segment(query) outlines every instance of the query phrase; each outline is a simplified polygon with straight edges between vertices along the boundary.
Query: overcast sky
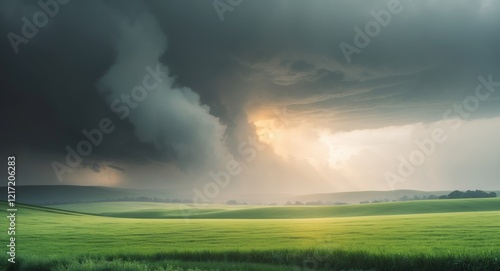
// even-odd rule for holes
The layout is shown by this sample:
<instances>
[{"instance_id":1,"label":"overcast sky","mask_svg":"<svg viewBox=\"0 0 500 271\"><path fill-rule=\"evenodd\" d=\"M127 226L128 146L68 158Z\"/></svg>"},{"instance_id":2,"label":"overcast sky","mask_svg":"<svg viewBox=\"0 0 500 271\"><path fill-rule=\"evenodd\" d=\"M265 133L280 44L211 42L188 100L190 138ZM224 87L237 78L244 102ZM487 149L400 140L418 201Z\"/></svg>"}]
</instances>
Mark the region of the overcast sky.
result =
<instances>
[{"instance_id":1,"label":"overcast sky","mask_svg":"<svg viewBox=\"0 0 500 271\"><path fill-rule=\"evenodd\" d=\"M68 1L42 8L36 1L0 1L1 60L0 73L2 123L1 156L16 154L18 162L19 184L69 184L182 189L188 191L212 189L224 193L313 193L347 191L405 189L434 190L473 189L500 190L500 36L500 3L492 0L462 1L386 1L301 1L297 0L251 1ZM85 133L101 127L102 138L94 132L94 145ZM78 153L78 146L84 153L68 160L68 148Z\"/></svg>"}]
</instances>

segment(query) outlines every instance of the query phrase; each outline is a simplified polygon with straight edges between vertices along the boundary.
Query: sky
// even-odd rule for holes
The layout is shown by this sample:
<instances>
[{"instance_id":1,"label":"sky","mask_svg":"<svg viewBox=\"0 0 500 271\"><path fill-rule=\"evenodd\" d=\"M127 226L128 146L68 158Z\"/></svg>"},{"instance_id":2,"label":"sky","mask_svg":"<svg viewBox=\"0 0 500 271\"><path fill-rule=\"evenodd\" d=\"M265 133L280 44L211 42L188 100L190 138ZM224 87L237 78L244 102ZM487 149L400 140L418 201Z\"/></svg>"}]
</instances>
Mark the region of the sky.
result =
<instances>
[{"instance_id":1,"label":"sky","mask_svg":"<svg viewBox=\"0 0 500 271\"><path fill-rule=\"evenodd\" d=\"M445 0L303 1L296 0L250 1L243 0L187 1L49 1L44 6L35 1L1 1L0 31L4 36L0 43L0 74L2 122L1 156L16 155L19 184L63 185L94 185L187 191L200 198L212 199L224 194L297 194L400 189L435 190L500 189L500 38L500 3L492 0L460 1Z\"/></svg>"}]
</instances>

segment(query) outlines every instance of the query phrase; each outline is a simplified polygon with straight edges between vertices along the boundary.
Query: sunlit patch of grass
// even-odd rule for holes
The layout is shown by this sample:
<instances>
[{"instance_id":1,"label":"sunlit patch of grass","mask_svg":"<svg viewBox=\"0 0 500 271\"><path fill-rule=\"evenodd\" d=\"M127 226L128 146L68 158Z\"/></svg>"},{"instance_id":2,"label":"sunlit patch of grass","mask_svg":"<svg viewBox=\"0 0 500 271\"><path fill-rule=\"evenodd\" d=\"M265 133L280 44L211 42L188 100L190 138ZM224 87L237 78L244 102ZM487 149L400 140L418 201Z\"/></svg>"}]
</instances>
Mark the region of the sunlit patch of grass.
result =
<instances>
[{"instance_id":1,"label":"sunlit patch of grass","mask_svg":"<svg viewBox=\"0 0 500 271\"><path fill-rule=\"evenodd\" d=\"M499 211L441 213L298 219L132 219L88 215L20 205L17 217L17 255L20 265L12 266L13 270L195 270L301 270L312 265L318 270L463 270L500 270L500 237L498 233L500 215ZM0 206L0 214L5 213L6 206L3 202ZM4 254L0 260L7 263Z\"/></svg>"},{"instance_id":2,"label":"sunlit patch of grass","mask_svg":"<svg viewBox=\"0 0 500 271\"><path fill-rule=\"evenodd\" d=\"M231 206L213 204L201 205L194 205L142 202L107 202L51 206L60 209L117 217L132 218L165 218L194 219L201 218L206 219L210 218L259 219L278 219L319 218L388 215L420 214L435 213L466 212L495 211L500 211L500 198L485 198L483 199L432 200L354 205L330 206Z\"/></svg>"}]
</instances>

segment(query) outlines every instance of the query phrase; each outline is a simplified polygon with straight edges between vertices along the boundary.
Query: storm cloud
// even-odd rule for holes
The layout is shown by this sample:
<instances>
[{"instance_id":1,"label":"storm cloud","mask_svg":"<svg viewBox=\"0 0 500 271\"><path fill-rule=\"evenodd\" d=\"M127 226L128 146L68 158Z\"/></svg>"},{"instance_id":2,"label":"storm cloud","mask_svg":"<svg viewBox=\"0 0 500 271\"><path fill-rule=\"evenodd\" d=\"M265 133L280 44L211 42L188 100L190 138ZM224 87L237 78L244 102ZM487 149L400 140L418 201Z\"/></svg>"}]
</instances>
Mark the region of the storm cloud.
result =
<instances>
[{"instance_id":1,"label":"storm cloud","mask_svg":"<svg viewBox=\"0 0 500 271\"><path fill-rule=\"evenodd\" d=\"M226 153L224 143L225 127L219 123L218 119L210 114L208 106L200 104L199 95L189 88L176 86L173 77L169 75L168 67L160 63L159 58L167 50L167 39L151 14L145 14L130 22L122 22L119 39L116 46L117 50L116 62L98 82L98 87L110 105L113 112L120 113L120 118L129 120L134 125L134 133L141 142L149 143L171 155L181 168L195 170L205 169L208 165L212 167L225 157Z\"/></svg>"},{"instance_id":2,"label":"storm cloud","mask_svg":"<svg viewBox=\"0 0 500 271\"><path fill-rule=\"evenodd\" d=\"M474 104L468 97L474 97L481 78L500 81L500 38L498 34L500 2L486 0L464 1L406 0L346 1L300 0L244 1L220 18L211 1L159 1L69 1L27 44L21 44L17 55L6 37L1 42L2 117L6 132L1 133L2 153L18 153L27 157L27 183L58 183L50 167L51 162L65 160L65 146L74 146L83 139L82 130L96 128L102 118L109 118L116 127L83 163L83 170L93 169L97 175L116 171L125 186L193 186L192 180L209 180L209 172L219 172L232 159L239 161L245 169L228 191L314 192L389 188L383 174L398 167L399 156L411 154L416 140L428 137L432 127L441 127L446 115L462 120L463 127L446 135L450 138L410 177L396 188L437 189L498 189L498 163L500 150L494 139L500 137L500 89ZM23 17L30 19L41 9L34 1L0 2L0 29L4 36L11 32L22 35ZM359 53L352 54L348 62L339 44L356 45L357 29L364 31L370 22L375 22L392 3L400 8ZM252 163L245 164L245 157L237 149L252 137L266 146ZM471 183L472 175L464 172L475 172L479 179ZM92 175L75 176L78 183Z\"/></svg>"}]
</instances>

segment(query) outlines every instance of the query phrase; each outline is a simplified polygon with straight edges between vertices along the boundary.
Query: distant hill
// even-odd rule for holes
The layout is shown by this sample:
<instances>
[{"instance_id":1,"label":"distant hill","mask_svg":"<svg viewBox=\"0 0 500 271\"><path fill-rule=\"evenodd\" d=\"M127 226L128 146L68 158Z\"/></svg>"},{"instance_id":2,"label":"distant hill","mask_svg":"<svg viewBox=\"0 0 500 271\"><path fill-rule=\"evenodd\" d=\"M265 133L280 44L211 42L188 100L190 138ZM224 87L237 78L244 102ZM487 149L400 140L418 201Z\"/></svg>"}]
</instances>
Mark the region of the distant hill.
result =
<instances>
[{"instance_id":1,"label":"distant hill","mask_svg":"<svg viewBox=\"0 0 500 271\"><path fill-rule=\"evenodd\" d=\"M132 189L95 186L48 185L33 185L29 186L16 186L16 201L22 203L41 205L50 205L76 203L81 203L110 201L133 201L141 197L149 199L156 198L160 200L188 200L194 198L190 191L180 190L154 189ZM329 193L302 195L276 194L263 194L224 196L220 197L216 202L224 203L228 200L236 200L239 202L245 202L249 204L268 204L273 203L280 204L284 204L288 201L294 203L298 201L303 203L321 201L325 203L330 202L343 202L353 204L357 204L363 201L382 201L386 199L390 201L399 199L404 196L411 198L415 196L421 197L432 195L447 195L452 191L429 191L407 190L395 190L393 191L372 191L350 192ZM0 187L0 200L6 200L7 194L7 187ZM500 196L500 191L496 191Z\"/></svg>"},{"instance_id":2,"label":"distant hill","mask_svg":"<svg viewBox=\"0 0 500 271\"><path fill-rule=\"evenodd\" d=\"M388 199L389 201L396 200L404 196L411 198L415 196L422 198L423 196L436 195L436 196L448 194L452 191L429 191L407 190L396 190L392 191L369 191L347 192L326 193L302 195L286 195L282 194L270 195L240 195L236 196L240 202L257 203L270 203L274 202L280 204L282 204L288 201L292 203L299 201L303 203L320 201L325 202L330 202L359 203L362 201L373 201L378 200L382 201Z\"/></svg>"},{"instance_id":3,"label":"distant hill","mask_svg":"<svg viewBox=\"0 0 500 271\"><path fill-rule=\"evenodd\" d=\"M430 191L408 190L395 190L391 191L371 191L349 192L332 193L318 194L314 194L298 197L298 200L303 202L312 201L336 201L350 203L358 203L362 201L382 201L386 199L391 200L397 200L404 196L411 198L417 196L421 198L425 196L436 195L436 196L445 195L449 194L452 191Z\"/></svg>"},{"instance_id":4,"label":"distant hill","mask_svg":"<svg viewBox=\"0 0 500 271\"><path fill-rule=\"evenodd\" d=\"M282 194L270 195L239 195L234 197L234 199L239 199L238 202L246 202L251 204L260 203L275 203L282 204L286 202L291 202L292 204L298 201L302 203L322 201L324 203L330 203L341 202L351 204L357 204L364 201L369 201L367 202L390 200L388 201L398 200L402 197L407 196L410 200L415 196L421 198L425 196L436 195L434 196L447 195L452 191L430 191L408 190L394 190L392 191L364 191L346 192L326 193L302 195L286 195ZM495 192L500 195L499 191L488 191L489 192Z\"/></svg>"},{"instance_id":5,"label":"distant hill","mask_svg":"<svg viewBox=\"0 0 500 271\"><path fill-rule=\"evenodd\" d=\"M189 205L178 205L163 203L115 202L88 203L84 204L54 205L50 207L59 209L114 217L133 218L180 218L238 219L285 219L308 218L351 217L367 216L420 214L466 212L500 211L500 198L486 198L484 199L429 200L370 204L362 204L337 206L230 206L219 204L209 204L198 207L193 207Z\"/></svg>"},{"instance_id":6,"label":"distant hill","mask_svg":"<svg viewBox=\"0 0 500 271\"><path fill-rule=\"evenodd\" d=\"M72 203L98 202L102 201L123 199L127 198L134 199L141 197L168 199L182 199L191 197L185 193L183 194L173 190L149 189L130 189L95 186L51 185L31 185L27 186L16 186L16 201L22 203L41 205L50 205ZM7 187L0 187L0 200L6 200L7 196Z\"/></svg>"}]
</instances>

